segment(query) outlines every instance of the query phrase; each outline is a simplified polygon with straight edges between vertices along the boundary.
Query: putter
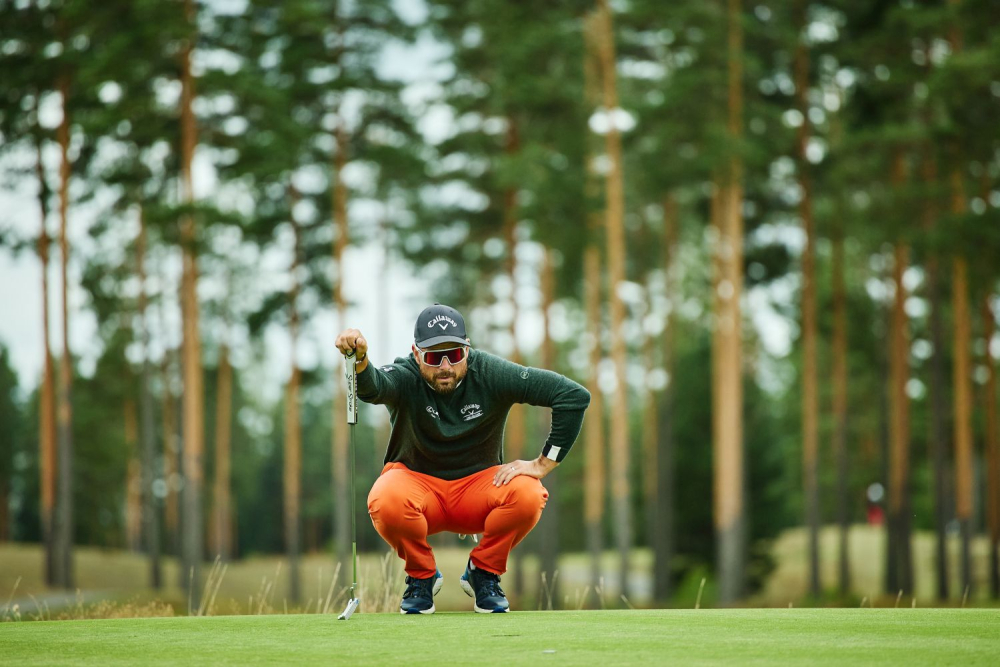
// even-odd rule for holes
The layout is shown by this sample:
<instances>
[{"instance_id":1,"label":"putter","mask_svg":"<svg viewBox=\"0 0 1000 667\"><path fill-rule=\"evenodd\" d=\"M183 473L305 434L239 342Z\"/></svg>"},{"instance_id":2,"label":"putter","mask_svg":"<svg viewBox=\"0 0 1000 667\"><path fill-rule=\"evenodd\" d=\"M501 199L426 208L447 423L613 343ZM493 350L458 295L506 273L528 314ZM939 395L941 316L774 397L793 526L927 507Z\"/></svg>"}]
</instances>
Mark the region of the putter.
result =
<instances>
[{"instance_id":1,"label":"putter","mask_svg":"<svg viewBox=\"0 0 1000 667\"><path fill-rule=\"evenodd\" d=\"M360 604L360 600L357 596L357 566L355 492L355 425L357 421L357 381L355 363L356 353L353 352L346 356L346 374L348 387L347 400L347 422L349 426L350 467L351 471L350 496L352 543L353 577L349 600L344 611L338 616L338 620L349 620Z\"/></svg>"}]
</instances>

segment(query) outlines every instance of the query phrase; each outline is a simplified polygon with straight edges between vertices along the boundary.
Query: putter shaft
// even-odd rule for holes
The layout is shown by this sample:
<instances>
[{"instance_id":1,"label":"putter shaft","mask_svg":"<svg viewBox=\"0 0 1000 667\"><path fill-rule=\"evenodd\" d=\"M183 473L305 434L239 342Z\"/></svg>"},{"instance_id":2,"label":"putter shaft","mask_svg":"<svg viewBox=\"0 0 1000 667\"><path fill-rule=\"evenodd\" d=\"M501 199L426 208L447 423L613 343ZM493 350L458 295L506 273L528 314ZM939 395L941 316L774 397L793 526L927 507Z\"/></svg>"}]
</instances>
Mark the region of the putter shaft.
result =
<instances>
[{"instance_id":1,"label":"putter shaft","mask_svg":"<svg viewBox=\"0 0 1000 667\"><path fill-rule=\"evenodd\" d=\"M338 616L338 620L348 620L360 605L360 600L357 596L357 550L356 527L355 488L355 426L357 422L357 380L355 364L356 356L353 352L346 357L346 374L348 386L347 405L347 421L349 426L350 472L350 502L352 545L352 585L350 591L350 597L343 613Z\"/></svg>"}]
</instances>

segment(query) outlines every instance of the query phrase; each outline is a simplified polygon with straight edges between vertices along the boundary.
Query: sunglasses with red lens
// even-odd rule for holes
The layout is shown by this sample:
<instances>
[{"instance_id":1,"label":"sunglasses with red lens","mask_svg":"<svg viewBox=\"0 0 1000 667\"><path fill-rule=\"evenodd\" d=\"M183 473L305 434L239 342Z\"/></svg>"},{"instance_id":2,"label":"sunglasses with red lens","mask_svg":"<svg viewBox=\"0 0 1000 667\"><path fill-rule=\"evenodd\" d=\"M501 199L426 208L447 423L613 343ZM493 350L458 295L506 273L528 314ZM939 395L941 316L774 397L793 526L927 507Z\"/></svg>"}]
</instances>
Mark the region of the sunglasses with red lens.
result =
<instances>
[{"instance_id":1,"label":"sunglasses with red lens","mask_svg":"<svg viewBox=\"0 0 1000 667\"><path fill-rule=\"evenodd\" d=\"M465 359L467 354L467 347L457 347L441 350L419 350L422 361L429 366L436 367L440 367L446 357L451 365L456 365Z\"/></svg>"}]
</instances>

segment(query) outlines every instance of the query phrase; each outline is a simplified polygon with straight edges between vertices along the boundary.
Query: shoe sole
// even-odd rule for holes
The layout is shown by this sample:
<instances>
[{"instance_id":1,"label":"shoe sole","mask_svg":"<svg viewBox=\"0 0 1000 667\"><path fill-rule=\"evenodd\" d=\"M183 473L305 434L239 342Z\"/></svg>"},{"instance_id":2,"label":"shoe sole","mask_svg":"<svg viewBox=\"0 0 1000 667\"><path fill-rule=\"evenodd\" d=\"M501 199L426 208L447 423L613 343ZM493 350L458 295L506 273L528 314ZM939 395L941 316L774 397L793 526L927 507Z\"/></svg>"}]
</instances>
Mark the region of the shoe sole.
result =
<instances>
[{"instance_id":1,"label":"shoe sole","mask_svg":"<svg viewBox=\"0 0 1000 667\"><path fill-rule=\"evenodd\" d=\"M412 611L400 610L400 613L404 615L421 614L431 614L435 613L435 607L432 605L429 609L425 610L414 610Z\"/></svg>"},{"instance_id":2,"label":"shoe sole","mask_svg":"<svg viewBox=\"0 0 1000 667\"><path fill-rule=\"evenodd\" d=\"M418 610L408 611L400 609L400 613L404 615L419 614L431 614L435 613L435 607L432 603L432 607L426 610ZM443 577L438 577L435 582L432 591L432 595L436 596L443 586Z\"/></svg>"},{"instance_id":3,"label":"shoe sole","mask_svg":"<svg viewBox=\"0 0 1000 667\"><path fill-rule=\"evenodd\" d=\"M474 612L486 614L495 613L507 613L510 609L496 609L490 610L481 608L474 602ZM460 585L465 593L470 597L475 598L475 595L471 585L466 579L460 579Z\"/></svg>"}]
</instances>

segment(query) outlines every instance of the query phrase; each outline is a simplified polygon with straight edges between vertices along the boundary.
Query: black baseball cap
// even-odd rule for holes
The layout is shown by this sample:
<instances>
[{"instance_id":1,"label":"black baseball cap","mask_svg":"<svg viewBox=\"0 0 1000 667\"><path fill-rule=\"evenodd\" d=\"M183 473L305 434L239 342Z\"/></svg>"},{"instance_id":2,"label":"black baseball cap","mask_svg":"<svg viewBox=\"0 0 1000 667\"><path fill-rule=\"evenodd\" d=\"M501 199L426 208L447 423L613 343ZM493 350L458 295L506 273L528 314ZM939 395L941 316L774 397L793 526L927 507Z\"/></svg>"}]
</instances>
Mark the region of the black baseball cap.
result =
<instances>
[{"instance_id":1,"label":"black baseball cap","mask_svg":"<svg viewBox=\"0 0 1000 667\"><path fill-rule=\"evenodd\" d=\"M443 343L452 342L462 345L468 345L466 328L463 316L456 309L437 303L424 309L417 318L414 329L414 340L417 347L426 348Z\"/></svg>"}]
</instances>

